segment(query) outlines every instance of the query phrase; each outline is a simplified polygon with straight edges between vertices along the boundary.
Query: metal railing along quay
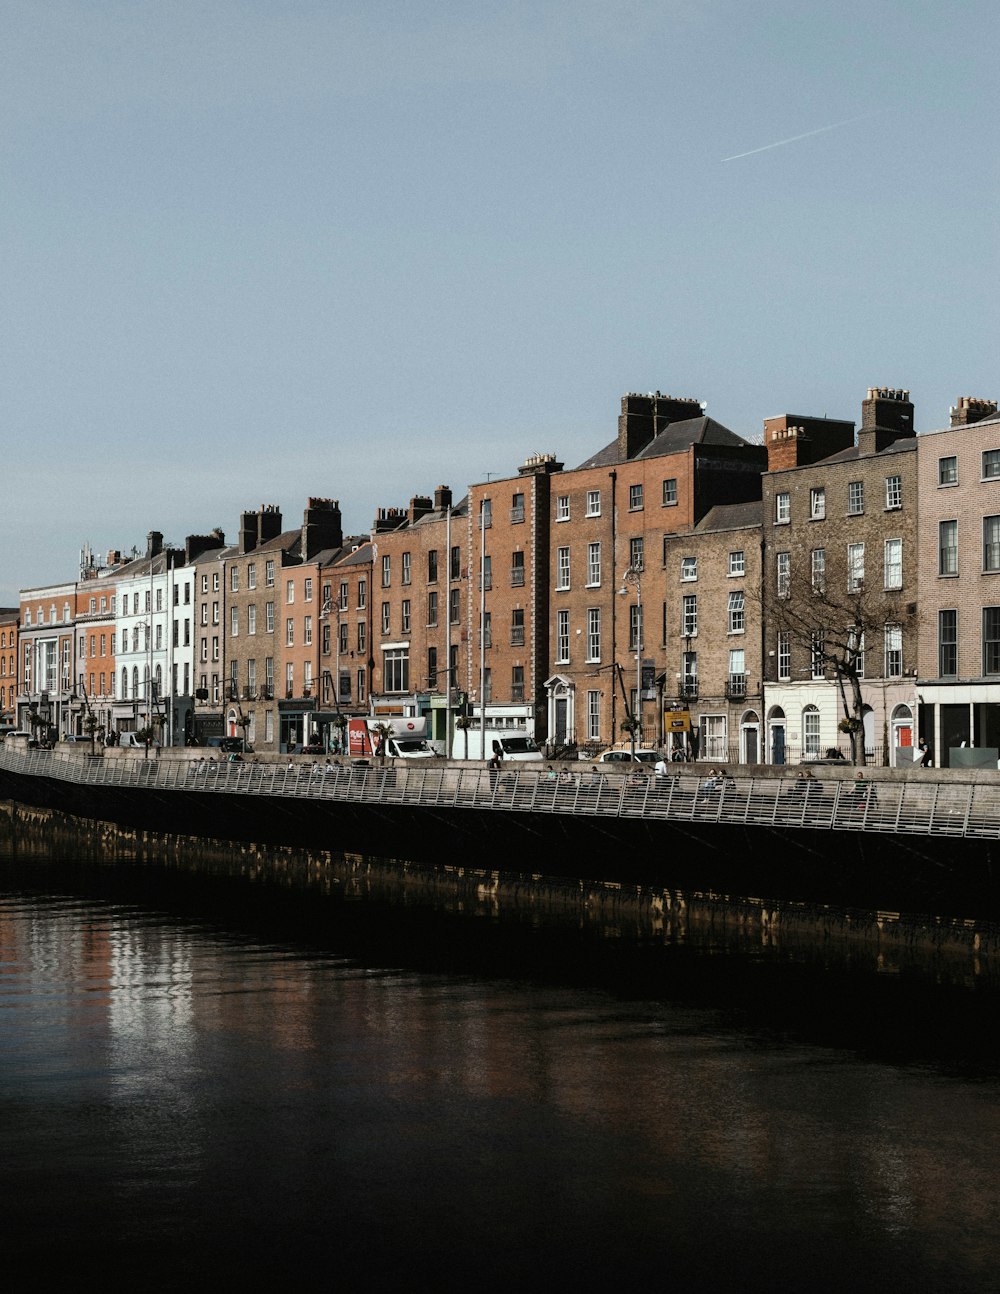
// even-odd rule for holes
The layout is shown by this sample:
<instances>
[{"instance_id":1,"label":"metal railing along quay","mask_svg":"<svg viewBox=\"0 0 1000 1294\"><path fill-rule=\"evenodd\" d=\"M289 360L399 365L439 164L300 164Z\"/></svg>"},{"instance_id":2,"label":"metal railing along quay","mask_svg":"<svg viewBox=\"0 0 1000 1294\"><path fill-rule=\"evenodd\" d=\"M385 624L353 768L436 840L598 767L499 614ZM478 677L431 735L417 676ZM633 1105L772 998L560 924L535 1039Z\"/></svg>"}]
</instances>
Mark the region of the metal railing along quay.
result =
<instances>
[{"instance_id":1,"label":"metal railing along quay","mask_svg":"<svg viewBox=\"0 0 1000 1294\"><path fill-rule=\"evenodd\" d=\"M547 770L510 765L498 773L479 766L409 764L316 766L202 761L184 762L154 759L107 759L48 751L23 751L0 747L0 769L87 785L394 804L708 823L742 824L990 839L1000 838L1000 783L971 784L928 780L855 782L807 780L792 776L732 776L710 789L703 773L686 772L664 777L581 771L554 775Z\"/></svg>"}]
</instances>

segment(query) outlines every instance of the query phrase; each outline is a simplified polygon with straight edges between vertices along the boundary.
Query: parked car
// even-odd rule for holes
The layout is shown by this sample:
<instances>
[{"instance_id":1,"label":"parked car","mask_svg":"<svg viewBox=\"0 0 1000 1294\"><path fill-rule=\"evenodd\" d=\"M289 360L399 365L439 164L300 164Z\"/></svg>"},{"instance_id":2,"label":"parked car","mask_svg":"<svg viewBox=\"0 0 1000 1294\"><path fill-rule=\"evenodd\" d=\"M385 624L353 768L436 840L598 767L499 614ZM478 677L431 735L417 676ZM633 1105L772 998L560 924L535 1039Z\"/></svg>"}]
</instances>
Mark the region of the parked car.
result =
<instances>
[{"instance_id":1,"label":"parked car","mask_svg":"<svg viewBox=\"0 0 1000 1294\"><path fill-rule=\"evenodd\" d=\"M207 749L217 749L226 753L253 753L253 749L242 737L234 736L211 736L206 739L204 744Z\"/></svg>"},{"instance_id":2,"label":"parked car","mask_svg":"<svg viewBox=\"0 0 1000 1294\"><path fill-rule=\"evenodd\" d=\"M604 751L599 757L598 762L604 763L619 764L637 763L653 765L661 758L659 751L644 749L637 749L633 755L630 748L613 748Z\"/></svg>"}]
</instances>

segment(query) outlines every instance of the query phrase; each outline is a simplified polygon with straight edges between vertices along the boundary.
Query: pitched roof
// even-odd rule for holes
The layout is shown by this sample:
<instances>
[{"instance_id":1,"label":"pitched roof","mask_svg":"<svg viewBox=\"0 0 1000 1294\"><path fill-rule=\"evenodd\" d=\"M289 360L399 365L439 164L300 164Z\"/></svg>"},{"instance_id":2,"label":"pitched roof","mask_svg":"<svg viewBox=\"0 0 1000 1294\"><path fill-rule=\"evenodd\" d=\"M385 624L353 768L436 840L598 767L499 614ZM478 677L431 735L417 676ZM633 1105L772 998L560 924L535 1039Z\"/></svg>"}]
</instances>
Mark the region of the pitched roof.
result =
<instances>
[{"instance_id":1,"label":"pitched roof","mask_svg":"<svg viewBox=\"0 0 1000 1294\"><path fill-rule=\"evenodd\" d=\"M711 508L694 529L698 532L760 527L763 520L763 504L761 499L740 503L717 505Z\"/></svg>"},{"instance_id":2,"label":"pitched roof","mask_svg":"<svg viewBox=\"0 0 1000 1294\"><path fill-rule=\"evenodd\" d=\"M632 461L644 460L684 452L693 444L717 445L741 448L758 448L712 418L703 415L696 418L680 420L669 424L663 429L633 457ZM613 465L621 462L617 438L579 465L578 469Z\"/></svg>"}]
</instances>

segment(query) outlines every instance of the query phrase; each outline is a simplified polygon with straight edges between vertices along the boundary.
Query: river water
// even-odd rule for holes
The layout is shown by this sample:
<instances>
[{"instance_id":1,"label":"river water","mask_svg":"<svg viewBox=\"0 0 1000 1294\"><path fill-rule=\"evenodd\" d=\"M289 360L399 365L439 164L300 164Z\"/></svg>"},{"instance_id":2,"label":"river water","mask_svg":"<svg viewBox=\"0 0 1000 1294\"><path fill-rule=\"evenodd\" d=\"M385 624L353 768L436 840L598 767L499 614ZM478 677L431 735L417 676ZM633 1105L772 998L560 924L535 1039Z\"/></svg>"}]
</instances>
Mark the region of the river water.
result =
<instances>
[{"instance_id":1,"label":"river water","mask_svg":"<svg viewBox=\"0 0 1000 1294\"><path fill-rule=\"evenodd\" d=\"M23 1265L42 1283L65 1267L113 1289L320 1282L338 1290L576 1288L830 1289L978 1290L998 1287L1000 1200L995 1163L1000 1127L1000 1059L994 1038L999 990L988 968L883 960L704 934L688 941L634 929L493 906L360 896L347 885L268 881L262 868L213 870L194 860L108 862L44 840L8 837L0 842L0 1162L7 1269Z\"/></svg>"}]
</instances>

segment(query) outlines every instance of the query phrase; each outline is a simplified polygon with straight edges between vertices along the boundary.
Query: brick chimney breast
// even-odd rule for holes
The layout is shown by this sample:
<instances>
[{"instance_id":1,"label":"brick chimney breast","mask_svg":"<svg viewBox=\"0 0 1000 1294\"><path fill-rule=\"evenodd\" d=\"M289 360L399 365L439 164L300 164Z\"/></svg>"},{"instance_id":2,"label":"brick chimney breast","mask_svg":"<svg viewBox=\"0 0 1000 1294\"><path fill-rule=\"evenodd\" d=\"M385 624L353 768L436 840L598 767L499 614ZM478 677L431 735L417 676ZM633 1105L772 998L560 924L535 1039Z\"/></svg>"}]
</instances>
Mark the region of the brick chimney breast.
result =
<instances>
[{"instance_id":1,"label":"brick chimney breast","mask_svg":"<svg viewBox=\"0 0 1000 1294\"><path fill-rule=\"evenodd\" d=\"M950 427L955 428L972 424L997 414L998 410L998 401L968 397L960 397L955 405L950 408Z\"/></svg>"}]
</instances>

